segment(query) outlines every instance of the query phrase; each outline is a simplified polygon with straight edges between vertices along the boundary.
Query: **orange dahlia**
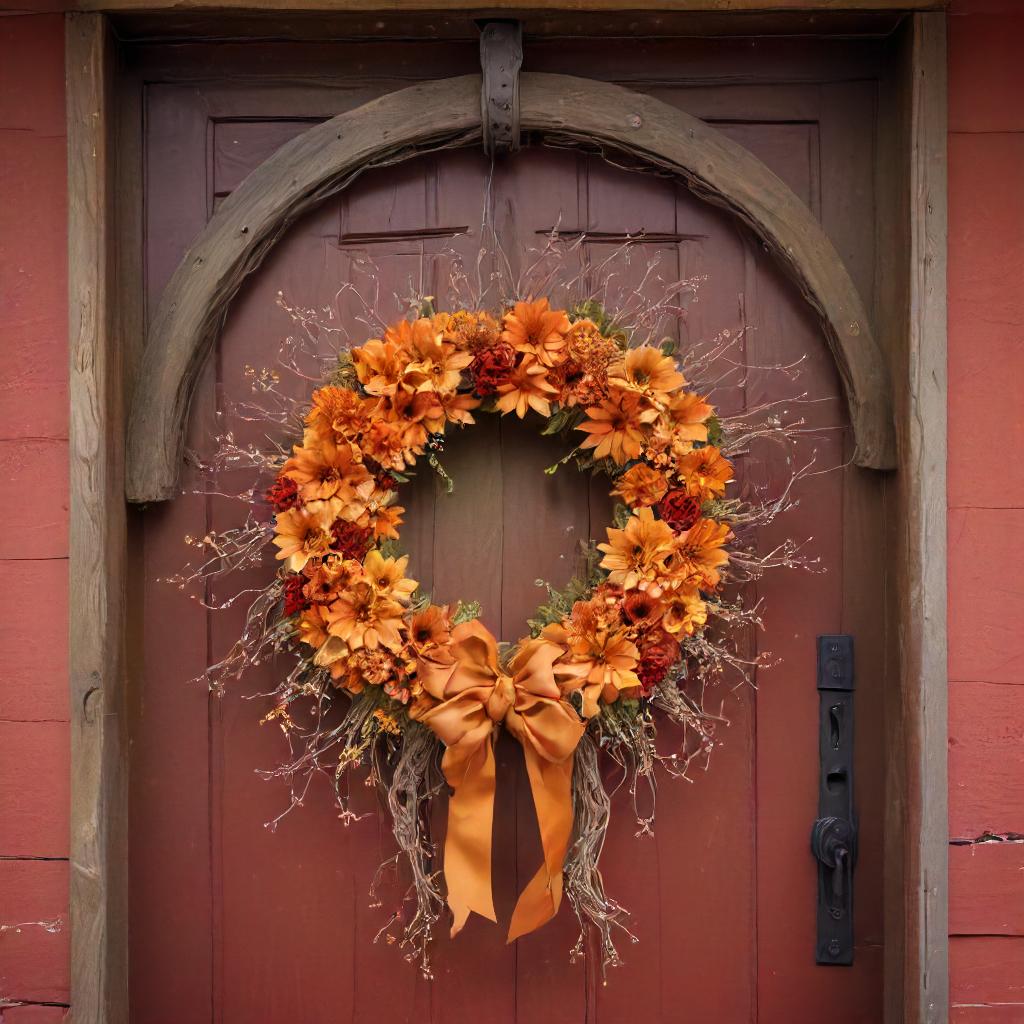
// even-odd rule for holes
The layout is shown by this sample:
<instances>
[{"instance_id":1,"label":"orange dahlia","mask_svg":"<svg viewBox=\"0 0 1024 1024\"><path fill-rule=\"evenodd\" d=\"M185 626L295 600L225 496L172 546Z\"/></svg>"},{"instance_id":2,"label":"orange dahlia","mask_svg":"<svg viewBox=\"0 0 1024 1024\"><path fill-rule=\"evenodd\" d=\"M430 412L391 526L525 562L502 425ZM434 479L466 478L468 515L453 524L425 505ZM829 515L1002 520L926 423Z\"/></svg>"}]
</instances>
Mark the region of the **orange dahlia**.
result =
<instances>
[{"instance_id":1,"label":"orange dahlia","mask_svg":"<svg viewBox=\"0 0 1024 1024\"><path fill-rule=\"evenodd\" d=\"M646 345L627 350L622 359L610 367L608 373L610 385L633 392L661 405L666 403L670 395L685 384L685 377L677 370L675 360L653 346Z\"/></svg>"},{"instance_id":2,"label":"orange dahlia","mask_svg":"<svg viewBox=\"0 0 1024 1024\"><path fill-rule=\"evenodd\" d=\"M501 338L518 351L532 356L545 366L551 367L564 358L565 336L571 326L564 310L550 310L547 298L534 301L517 302L511 311L506 314L503 321L504 327Z\"/></svg>"},{"instance_id":3,"label":"orange dahlia","mask_svg":"<svg viewBox=\"0 0 1024 1024\"><path fill-rule=\"evenodd\" d=\"M679 459L676 465L676 472L684 484L689 494L701 501L723 496L727 485L733 478L733 464L723 456L718 448L712 445L694 449Z\"/></svg>"},{"instance_id":4,"label":"orange dahlia","mask_svg":"<svg viewBox=\"0 0 1024 1024\"><path fill-rule=\"evenodd\" d=\"M721 579L720 568L728 563L729 555L723 548L732 535L728 525L702 517L689 530L679 536L668 565L669 577L672 582L684 585L696 585L708 591L717 587Z\"/></svg>"},{"instance_id":5,"label":"orange dahlia","mask_svg":"<svg viewBox=\"0 0 1024 1024\"><path fill-rule=\"evenodd\" d=\"M331 526L337 515L339 503L335 500L330 502L318 501L302 507L290 509L276 515L275 535L272 542L279 548L276 558L285 562L286 568L299 573L311 559L320 558L329 553L332 541Z\"/></svg>"},{"instance_id":6,"label":"orange dahlia","mask_svg":"<svg viewBox=\"0 0 1024 1024\"><path fill-rule=\"evenodd\" d=\"M619 477L611 494L621 497L624 503L632 508L646 507L656 504L665 494L668 488L668 481L663 473L643 463L637 463Z\"/></svg>"}]
</instances>

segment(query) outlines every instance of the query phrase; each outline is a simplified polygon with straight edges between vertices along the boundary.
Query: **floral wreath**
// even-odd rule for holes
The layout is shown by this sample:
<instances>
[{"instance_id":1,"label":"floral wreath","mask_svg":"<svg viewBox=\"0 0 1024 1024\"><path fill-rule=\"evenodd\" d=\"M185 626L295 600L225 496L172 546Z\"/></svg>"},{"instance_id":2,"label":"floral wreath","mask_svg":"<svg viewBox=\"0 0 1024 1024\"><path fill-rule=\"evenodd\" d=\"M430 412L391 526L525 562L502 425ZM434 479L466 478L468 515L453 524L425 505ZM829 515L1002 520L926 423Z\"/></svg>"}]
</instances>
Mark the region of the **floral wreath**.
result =
<instances>
[{"instance_id":1,"label":"floral wreath","mask_svg":"<svg viewBox=\"0 0 1024 1024\"><path fill-rule=\"evenodd\" d=\"M297 659L269 715L290 735L298 729L290 709L297 699L344 690L353 700L342 726L308 741L315 762L331 743L341 746L334 778L353 764L369 761L389 792L396 837L412 866L416 912L404 922L404 939L423 953L445 900L452 914L451 934L458 933L472 911L495 922L490 862L495 782L494 738L503 727L522 745L542 839L543 862L518 899L509 928L510 941L550 921L566 891L578 916L600 926L607 960L616 960L608 934L624 911L604 894L596 863L608 818L607 796L592 793L596 755L600 747L625 747L641 772L653 756L647 736L655 708L709 738L709 726L685 688L686 681L717 670L720 657L708 628L714 619L735 620L737 607L721 594L741 505L725 496L734 468L723 452L723 429L706 397L689 389L670 346L631 345L629 335L592 302L562 311L543 299L517 302L496 317L477 309L438 313L428 307L340 357L337 368L305 411L302 441L282 461L266 497L276 513L271 532L281 570L250 618L262 620L262 638ZM424 457L451 484L440 463L446 428L470 426L481 412L526 417L531 410L544 420L542 431L580 441L563 461L607 474L619 503L605 542L589 546L581 573L562 592L550 587L528 635L514 645L498 644L472 604L438 605L420 590L397 546L404 510L397 502L399 487ZM419 806L440 790L431 779L441 747L440 767L450 793L441 890Z\"/></svg>"}]
</instances>

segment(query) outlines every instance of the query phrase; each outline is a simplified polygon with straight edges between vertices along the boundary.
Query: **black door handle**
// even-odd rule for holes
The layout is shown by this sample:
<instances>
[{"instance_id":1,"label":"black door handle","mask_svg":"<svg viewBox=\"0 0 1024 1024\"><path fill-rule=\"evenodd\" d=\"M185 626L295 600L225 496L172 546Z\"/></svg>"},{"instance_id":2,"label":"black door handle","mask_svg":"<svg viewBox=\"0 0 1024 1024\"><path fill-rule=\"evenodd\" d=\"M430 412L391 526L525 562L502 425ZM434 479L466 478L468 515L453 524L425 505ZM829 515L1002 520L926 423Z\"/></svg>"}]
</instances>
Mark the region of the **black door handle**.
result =
<instances>
[{"instance_id":1,"label":"black door handle","mask_svg":"<svg viewBox=\"0 0 1024 1024\"><path fill-rule=\"evenodd\" d=\"M853 639L848 635L818 636L819 744L820 768L819 815L811 831L811 851L817 861L817 928L816 963L830 965L850 965L853 961L853 873L857 850L857 827L853 804L853 700L854 680Z\"/></svg>"}]
</instances>

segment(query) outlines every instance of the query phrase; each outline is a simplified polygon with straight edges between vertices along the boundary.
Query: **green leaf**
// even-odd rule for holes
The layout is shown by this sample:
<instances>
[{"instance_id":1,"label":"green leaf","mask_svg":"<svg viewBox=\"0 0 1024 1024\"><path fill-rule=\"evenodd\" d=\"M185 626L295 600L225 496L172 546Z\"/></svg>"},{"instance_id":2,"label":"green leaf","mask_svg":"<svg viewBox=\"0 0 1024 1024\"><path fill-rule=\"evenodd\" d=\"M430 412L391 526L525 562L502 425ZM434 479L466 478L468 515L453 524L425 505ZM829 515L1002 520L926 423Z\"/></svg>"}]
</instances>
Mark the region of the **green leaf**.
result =
<instances>
[{"instance_id":1,"label":"green leaf","mask_svg":"<svg viewBox=\"0 0 1024 1024\"><path fill-rule=\"evenodd\" d=\"M451 617L452 624L457 625L478 618L481 611L481 607L479 602L475 601L465 602L459 599L455 610Z\"/></svg>"}]
</instances>

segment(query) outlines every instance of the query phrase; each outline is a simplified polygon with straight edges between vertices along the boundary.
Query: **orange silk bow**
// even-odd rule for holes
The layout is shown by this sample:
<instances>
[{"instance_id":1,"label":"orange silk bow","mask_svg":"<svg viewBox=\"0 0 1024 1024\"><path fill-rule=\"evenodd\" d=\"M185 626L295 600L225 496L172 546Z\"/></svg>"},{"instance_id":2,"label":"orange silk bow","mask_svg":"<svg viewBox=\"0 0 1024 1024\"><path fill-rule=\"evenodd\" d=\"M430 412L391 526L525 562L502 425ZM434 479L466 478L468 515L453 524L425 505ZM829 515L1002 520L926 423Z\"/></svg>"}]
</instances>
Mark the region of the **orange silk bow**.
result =
<instances>
[{"instance_id":1,"label":"orange silk bow","mask_svg":"<svg viewBox=\"0 0 1024 1024\"><path fill-rule=\"evenodd\" d=\"M471 911L496 922L491 885L491 854L495 777L494 736L501 722L523 747L543 848L544 862L519 897L509 929L508 942L543 925L557 913L562 894L562 870L572 831L571 784L574 752L586 727L571 706L562 699L556 675L573 672L570 666L554 666L565 649L542 638L522 643L506 674L499 665L497 641L480 622L473 620L454 627L451 644L440 655L421 659L417 671L428 698L412 712L446 744L441 767L453 792L450 800L444 862L449 906L453 914L452 937L462 929Z\"/></svg>"}]
</instances>

